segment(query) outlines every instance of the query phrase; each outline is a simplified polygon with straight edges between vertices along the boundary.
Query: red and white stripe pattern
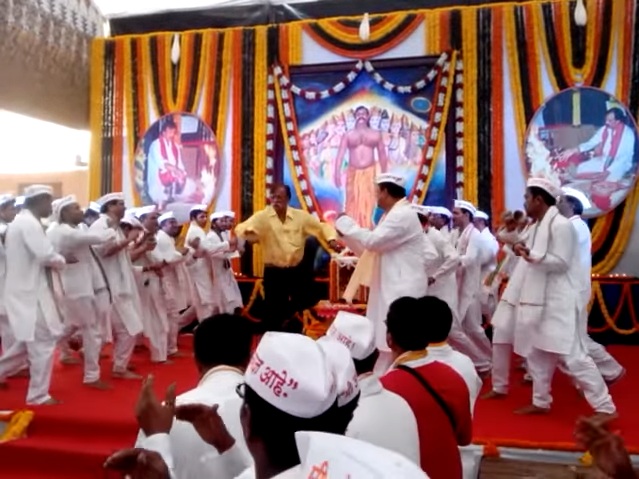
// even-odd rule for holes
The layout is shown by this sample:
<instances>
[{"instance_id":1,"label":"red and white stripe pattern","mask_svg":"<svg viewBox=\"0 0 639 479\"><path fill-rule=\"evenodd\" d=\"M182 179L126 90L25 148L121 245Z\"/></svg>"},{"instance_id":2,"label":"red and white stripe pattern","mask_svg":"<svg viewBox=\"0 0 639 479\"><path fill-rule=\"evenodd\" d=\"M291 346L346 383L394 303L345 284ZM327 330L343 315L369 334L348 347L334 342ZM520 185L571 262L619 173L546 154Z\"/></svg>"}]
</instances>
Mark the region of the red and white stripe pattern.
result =
<instances>
[{"instance_id":1,"label":"red and white stripe pattern","mask_svg":"<svg viewBox=\"0 0 639 479\"><path fill-rule=\"evenodd\" d=\"M451 85L449 79L451 65L449 60L445 60L441 66L436 67L441 76L441 78L436 87L433 98L434 110L431 116L432 121L430 124L426 133L426 144L424 148L423 158L417 174L416 180L412 190L409 196L409 200L413 202L418 202L423 196L428 185L428 178L431 173L431 168L435 159L436 146L442 132L442 123L444 116L444 111L448 89Z\"/></svg>"},{"instance_id":2,"label":"red and white stripe pattern","mask_svg":"<svg viewBox=\"0 0 639 479\"><path fill-rule=\"evenodd\" d=\"M292 94L290 90L290 83L284 74L281 68L275 67L274 72L277 77L279 85L286 130L285 133L288 139L288 144L292 161L291 176L297 179L297 183L302 196L303 207L311 214L321 220L317 203L312 192L312 186L309 181L305 165L303 161L299 145L296 124L294 118L294 103Z\"/></svg>"},{"instance_id":3,"label":"red and white stripe pattern","mask_svg":"<svg viewBox=\"0 0 639 479\"><path fill-rule=\"evenodd\" d=\"M454 82L455 100L455 120L456 170L456 178L455 185L457 198L464 198L464 93L463 70L463 61L460 53L456 61Z\"/></svg>"},{"instance_id":4,"label":"red and white stripe pattern","mask_svg":"<svg viewBox=\"0 0 639 479\"><path fill-rule=\"evenodd\" d=\"M301 88L291 82L291 81L284 73L282 68L278 65L275 66L275 73L280 80L280 84L282 88L289 89L292 94L302 97L308 101L318 101L334 95L346 89L350 84L354 82L361 72L363 68L364 62L360 60L350 72L346 75L344 79L331 87L320 91L316 90Z\"/></svg>"},{"instance_id":5,"label":"red and white stripe pattern","mask_svg":"<svg viewBox=\"0 0 639 479\"><path fill-rule=\"evenodd\" d=\"M266 179L265 183L266 203L270 204L270 192L274 183L275 173L274 167L275 163L275 135L277 122L276 121L276 116L277 104L275 94L274 75L269 73L267 81L267 114L266 137L266 160L265 169Z\"/></svg>"},{"instance_id":6,"label":"red and white stripe pattern","mask_svg":"<svg viewBox=\"0 0 639 479\"><path fill-rule=\"evenodd\" d=\"M386 90L402 94L411 94L421 90L430 84L438 75L441 71L443 67L449 60L449 53L444 51L440 56L431 70L421 79L410 85L397 85L387 80L379 73L375 69L370 61L365 61L364 66L367 72L369 73L376 83Z\"/></svg>"}]
</instances>

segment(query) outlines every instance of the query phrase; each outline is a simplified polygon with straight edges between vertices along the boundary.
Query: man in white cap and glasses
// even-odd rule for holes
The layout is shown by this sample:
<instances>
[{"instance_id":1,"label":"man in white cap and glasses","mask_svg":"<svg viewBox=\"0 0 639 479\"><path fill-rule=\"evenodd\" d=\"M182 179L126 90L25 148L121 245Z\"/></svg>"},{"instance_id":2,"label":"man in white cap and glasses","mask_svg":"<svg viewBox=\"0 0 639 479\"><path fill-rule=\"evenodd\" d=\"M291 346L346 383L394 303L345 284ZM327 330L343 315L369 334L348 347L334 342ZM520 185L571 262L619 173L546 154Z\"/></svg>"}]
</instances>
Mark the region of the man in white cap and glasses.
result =
<instances>
[{"instance_id":1,"label":"man in white cap and glasses","mask_svg":"<svg viewBox=\"0 0 639 479\"><path fill-rule=\"evenodd\" d=\"M229 212L223 211L215 212L210 216L211 226L210 230L206 238L209 245L209 255L215 281L217 300L216 313L241 313L243 305L241 293L233 271L230 259L231 254L237 251L237 238L234 243L236 248L231 248L231 237L223 234L230 227L229 218Z\"/></svg>"},{"instance_id":2,"label":"man in white cap and glasses","mask_svg":"<svg viewBox=\"0 0 639 479\"><path fill-rule=\"evenodd\" d=\"M455 200L453 215L453 223L459 234L456 244L457 251L460 256L460 266L457 271L458 291L458 310L456 320L450 334L450 341L451 345L472 359L479 373L484 376L490 373L492 355L490 342L482 326L481 294L481 285L482 241L480 233L474 226L473 222L476 209L472 203L462 200Z\"/></svg>"},{"instance_id":3,"label":"man in white cap and glasses","mask_svg":"<svg viewBox=\"0 0 639 479\"><path fill-rule=\"evenodd\" d=\"M67 266L59 272L59 285L61 300L60 306L64 314L65 330L61 342L68 342L75 332L80 330L84 352L84 385L98 389L108 389L110 385L100 380L100 367L99 363L102 340L103 325L106 321L110 306L109 302L107 282L91 246L103 244L115 240L117 235L114 229L95 231L80 228L84 217L84 213L74 195L69 195L57 202L52 215L56 224L46 233L56 250L63 255L74 255L79 262Z\"/></svg>"},{"instance_id":4,"label":"man in white cap and glasses","mask_svg":"<svg viewBox=\"0 0 639 479\"><path fill-rule=\"evenodd\" d=\"M58 404L50 395L49 390L56 342L63 330L58 309L53 296L50 269L61 269L68 263L76 261L73 257L66 258L57 253L46 236L41 220L50 216L54 190L48 185L33 185L25 189L25 207L8 228L5 239L8 279L5 289L5 305L10 325L16 341L0 358L0 386L6 386L6 378L15 373L29 360L30 380L26 400L27 404Z\"/></svg>"},{"instance_id":5,"label":"man in white cap and glasses","mask_svg":"<svg viewBox=\"0 0 639 479\"><path fill-rule=\"evenodd\" d=\"M441 206L434 206L430 208L430 212L429 221L432 226L439 231L444 238L452 244L451 232L450 225L451 225L452 213L449 209Z\"/></svg>"},{"instance_id":6,"label":"man in white cap and glasses","mask_svg":"<svg viewBox=\"0 0 639 479\"><path fill-rule=\"evenodd\" d=\"M434 248L430 249L431 258L425 258L424 236L420 221L406 198L405 178L385 172L376 178L377 204L385 212L378 225L372 230L361 227L350 217L343 215L338 218L335 224L337 230L351 249L356 251L363 250L344 295L344 299L350 302L361 285L370 287L367 316L375 325L376 337L376 346L380 352L378 371L384 372L392 362L390 350L386 342L386 328L384 323L389 306L396 299L403 296L421 297L426 293L428 286L428 276L424 265L427 260L433 261L438 256Z\"/></svg>"},{"instance_id":7,"label":"man in white cap and glasses","mask_svg":"<svg viewBox=\"0 0 639 479\"><path fill-rule=\"evenodd\" d=\"M211 258L208 253L208 243L206 237L206 229L208 221L207 214L208 205L194 205L190 211L190 224L185 237L185 245L189 247L193 252L193 261L189 266L189 270L193 283L193 303L198 320L201 321L214 314L217 303Z\"/></svg>"},{"instance_id":8,"label":"man in white cap and glasses","mask_svg":"<svg viewBox=\"0 0 639 479\"><path fill-rule=\"evenodd\" d=\"M176 239L180 231L180 226L173 212L167 212L158 217L159 230L156 236L157 240L156 254L165 262L166 266L163 270L161 280L166 303L169 322L168 349L168 357L178 355L178 344L177 340L180 329L188 324L189 311L192 301L192 282L186 264L191 258L188 247L176 247Z\"/></svg>"},{"instance_id":9,"label":"man in white cap and glasses","mask_svg":"<svg viewBox=\"0 0 639 479\"><path fill-rule=\"evenodd\" d=\"M556 206L557 199L562 193L560 186L554 181L543 177L532 177L528 180L525 198L525 211L535 222L530 231L526 244L518 243L513 250L521 258L503 296L509 301L499 303L503 310L493 318L494 333L495 351L496 374L493 383L493 390L488 397L499 398L507 393L507 370L510 360L510 344L514 344L514 352L526 358L529 373L533 382L532 404L515 412L519 414L541 414L549 412L552 403L551 384L555 370L559 365L563 365L597 415L610 416L617 412L606 385L593 360L587 355L580 330L580 290L570 272L573 261L579 261L576 233L571 221L561 215Z\"/></svg>"},{"instance_id":10,"label":"man in white cap and glasses","mask_svg":"<svg viewBox=\"0 0 639 479\"><path fill-rule=\"evenodd\" d=\"M116 239L105 244L94 247L107 280L109 290L111 302L109 318L114 340L113 359L113 377L123 379L140 379L141 377L129 370L129 362L134 349L136 336L142 332L142 325L140 301L128 248L137 240L138 231L131 231L125 236L121 228L121 222L124 217L125 209L124 195L120 192L115 192L104 195L97 201L101 206L101 217L91 225L90 231L95 232L105 231L109 229L116 230Z\"/></svg>"},{"instance_id":11,"label":"man in white cap and glasses","mask_svg":"<svg viewBox=\"0 0 639 479\"><path fill-rule=\"evenodd\" d=\"M350 352L357 373L361 397L347 430L347 435L399 453L419 465L420 461L417 423L408 403L400 396L385 389L373 371L379 355L375 342L375 333L373 324L368 318L343 311L339 311L334 321L325 336L343 344Z\"/></svg>"},{"instance_id":12,"label":"man in white cap and glasses","mask_svg":"<svg viewBox=\"0 0 639 479\"><path fill-rule=\"evenodd\" d=\"M588 306L591 296L591 270L592 260L591 233L587 224L582 218L583 212L591 207L591 203L581 191L571 188L563 187L562 194L557 206L561 214L570 220L577 234L578 252L576 260L573 264L575 273L575 280L579 286L580 333L587 352L593 359L604 379L609 385L619 380L625 373L625 369L607 352L605 347L594 341L588 334Z\"/></svg>"}]
</instances>

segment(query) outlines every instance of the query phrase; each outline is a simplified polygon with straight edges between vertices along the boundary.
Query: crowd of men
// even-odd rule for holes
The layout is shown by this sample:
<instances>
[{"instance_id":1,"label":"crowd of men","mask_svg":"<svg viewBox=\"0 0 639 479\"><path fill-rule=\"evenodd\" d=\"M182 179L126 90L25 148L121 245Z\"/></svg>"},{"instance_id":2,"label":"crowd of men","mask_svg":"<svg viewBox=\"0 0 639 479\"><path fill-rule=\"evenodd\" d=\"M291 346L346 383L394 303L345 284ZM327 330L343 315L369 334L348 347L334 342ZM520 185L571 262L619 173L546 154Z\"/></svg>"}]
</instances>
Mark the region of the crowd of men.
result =
<instances>
[{"instance_id":1,"label":"crowd of men","mask_svg":"<svg viewBox=\"0 0 639 479\"><path fill-rule=\"evenodd\" d=\"M126 214L123 195L115 192L98 200L100 215L91 221L72 197L54 201L50 189L38 185L26 189L23 209L4 231L6 319L2 331L3 354L0 358L0 382L28 367L31 377L27 403L53 403L48 391L53 353L57 343L65 350L76 332L81 332L87 385L102 384L95 369L103 343L113 341L115 377L138 378L126 366L137 340L147 338L153 362L162 362L176 352L177 330L192 319L200 320L194 332L195 361L201 380L195 388L179 396L170 387L161 403L154 394L152 377L145 379L135 413L141 430L135 447L115 453L104 465L134 477L181 478L419 477L462 478L463 470L459 447L471 443L473 408L484 380L492 375L492 387L485 399L499 399L507 394L512 353L519 355L532 383L531 403L516 414L545 414L551 409L550 383L557 367L569 376L594 410L591 432L617 415L607 385L622 378L625 370L587 334L587 307L590 296L590 233L581 216L589 201L577 191L565 189L545 178L530 178L524 196L525 212L506 213L495 237L490 230L490 218L467 201L456 200L453 210L410 204L402 177L387 173L376 177L377 204L385 213L372 230L343 214L331 227L306 212L289 207L290 191L284 184L273 187L270 205L235 227L232 212L219 212L207 218L204 206L193 208L183 247L175 246L179 226L170 212L161 212L151 205ZM317 340L282 330L285 319L308 305L308 280L301 265L305 240L311 234L337 251L345 247L360 258L344 295L347 301L361 284L370 288L366 317L340 311L324 337ZM265 265L266 330L253 352L255 327L240 314L242 305L229 260L242 252L245 241L261 244ZM46 234L42 221L52 215ZM492 342L485 330L492 326Z\"/></svg>"}]
</instances>

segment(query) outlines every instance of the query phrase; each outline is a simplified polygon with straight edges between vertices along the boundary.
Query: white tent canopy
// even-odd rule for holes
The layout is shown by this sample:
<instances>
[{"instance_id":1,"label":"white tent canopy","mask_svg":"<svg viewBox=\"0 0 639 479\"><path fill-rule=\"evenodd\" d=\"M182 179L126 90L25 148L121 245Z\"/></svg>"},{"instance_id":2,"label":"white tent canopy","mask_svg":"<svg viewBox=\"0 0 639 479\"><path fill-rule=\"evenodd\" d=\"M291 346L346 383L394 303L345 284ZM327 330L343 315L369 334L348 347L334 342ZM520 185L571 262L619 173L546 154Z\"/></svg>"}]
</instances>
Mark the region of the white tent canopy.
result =
<instances>
[{"instance_id":1,"label":"white tent canopy","mask_svg":"<svg viewBox=\"0 0 639 479\"><path fill-rule=\"evenodd\" d=\"M172 11L192 10L197 9L223 7L243 6L265 4L286 4L314 2L319 0L183 0L179 2L172 0L92 0L105 17L110 18L123 17L149 14Z\"/></svg>"}]
</instances>

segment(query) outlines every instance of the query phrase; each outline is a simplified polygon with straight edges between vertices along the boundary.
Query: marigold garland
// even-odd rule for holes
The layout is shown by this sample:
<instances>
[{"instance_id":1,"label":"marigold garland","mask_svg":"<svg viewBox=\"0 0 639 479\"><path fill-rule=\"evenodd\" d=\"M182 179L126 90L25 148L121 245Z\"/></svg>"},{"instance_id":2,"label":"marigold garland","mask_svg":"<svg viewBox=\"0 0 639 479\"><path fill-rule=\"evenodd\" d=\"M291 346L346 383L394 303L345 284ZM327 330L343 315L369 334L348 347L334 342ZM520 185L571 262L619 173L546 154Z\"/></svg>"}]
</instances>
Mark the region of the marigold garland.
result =
<instances>
[{"instance_id":1,"label":"marigold garland","mask_svg":"<svg viewBox=\"0 0 639 479\"><path fill-rule=\"evenodd\" d=\"M91 141L91 148L89 164L89 198L98 198L102 193L101 189L102 137L102 133L104 90L105 39L95 39L91 46L90 95L90 119Z\"/></svg>"},{"instance_id":2,"label":"marigold garland","mask_svg":"<svg viewBox=\"0 0 639 479\"><path fill-rule=\"evenodd\" d=\"M476 85L477 79L477 9L473 8L461 9L462 27L462 48L464 63L464 107L465 113L464 136L464 199L476 205L478 198L477 137L477 105L475 93L475 89L469 86Z\"/></svg>"},{"instance_id":3,"label":"marigold garland","mask_svg":"<svg viewBox=\"0 0 639 479\"><path fill-rule=\"evenodd\" d=\"M0 414L0 421L8 423L4 431L0 437L0 443L7 442L12 440L24 438L26 435L28 427L32 421L34 416L33 411L27 410L21 410Z\"/></svg>"}]
</instances>

